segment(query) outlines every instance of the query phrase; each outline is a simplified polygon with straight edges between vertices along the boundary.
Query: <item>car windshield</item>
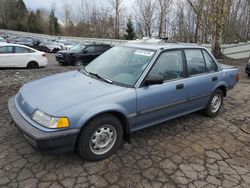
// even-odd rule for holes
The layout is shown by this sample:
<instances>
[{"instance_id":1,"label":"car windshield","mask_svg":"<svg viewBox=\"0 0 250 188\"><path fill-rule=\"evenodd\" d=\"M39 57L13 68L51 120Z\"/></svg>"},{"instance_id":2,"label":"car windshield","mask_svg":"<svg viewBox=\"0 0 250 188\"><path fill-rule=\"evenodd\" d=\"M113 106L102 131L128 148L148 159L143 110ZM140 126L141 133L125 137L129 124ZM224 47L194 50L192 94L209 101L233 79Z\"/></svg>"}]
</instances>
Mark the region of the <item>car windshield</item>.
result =
<instances>
[{"instance_id":1,"label":"car windshield","mask_svg":"<svg viewBox=\"0 0 250 188\"><path fill-rule=\"evenodd\" d=\"M74 46L69 50L76 53L78 53L82 52L85 47L85 46L81 44L78 44Z\"/></svg>"},{"instance_id":2,"label":"car windshield","mask_svg":"<svg viewBox=\"0 0 250 188\"><path fill-rule=\"evenodd\" d=\"M112 48L94 60L87 66L84 68L87 72L96 74L113 82L124 85L133 86L137 81L146 68L156 51L151 50L126 47L117 46Z\"/></svg>"}]
</instances>

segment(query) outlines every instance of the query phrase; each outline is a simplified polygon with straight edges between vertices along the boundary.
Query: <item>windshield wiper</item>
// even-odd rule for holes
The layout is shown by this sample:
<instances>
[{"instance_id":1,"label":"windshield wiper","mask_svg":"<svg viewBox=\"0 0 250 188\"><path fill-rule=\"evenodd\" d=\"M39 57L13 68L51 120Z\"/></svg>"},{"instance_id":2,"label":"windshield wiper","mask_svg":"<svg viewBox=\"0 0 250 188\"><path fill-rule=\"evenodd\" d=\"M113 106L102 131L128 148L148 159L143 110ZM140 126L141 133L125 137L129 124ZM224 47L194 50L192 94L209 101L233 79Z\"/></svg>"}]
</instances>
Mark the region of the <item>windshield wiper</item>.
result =
<instances>
[{"instance_id":1,"label":"windshield wiper","mask_svg":"<svg viewBox=\"0 0 250 188\"><path fill-rule=\"evenodd\" d=\"M89 74L94 76L98 78L103 80L108 83L112 84L114 83L110 80L101 76L100 75L95 73L89 72Z\"/></svg>"},{"instance_id":2,"label":"windshield wiper","mask_svg":"<svg viewBox=\"0 0 250 188\"><path fill-rule=\"evenodd\" d=\"M89 75L89 71L88 73L84 67L80 68L79 71L81 71L88 76Z\"/></svg>"}]
</instances>

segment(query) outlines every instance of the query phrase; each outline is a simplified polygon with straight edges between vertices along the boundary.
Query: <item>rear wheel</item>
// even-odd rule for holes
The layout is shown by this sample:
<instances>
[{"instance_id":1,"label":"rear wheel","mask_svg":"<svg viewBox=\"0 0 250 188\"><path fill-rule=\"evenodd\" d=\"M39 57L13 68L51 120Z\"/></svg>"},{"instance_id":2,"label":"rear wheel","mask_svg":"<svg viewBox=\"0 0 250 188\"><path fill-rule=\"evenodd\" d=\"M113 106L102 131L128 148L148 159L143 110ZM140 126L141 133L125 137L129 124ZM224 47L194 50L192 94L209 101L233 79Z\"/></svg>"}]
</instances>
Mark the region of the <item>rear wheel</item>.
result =
<instances>
[{"instance_id":1,"label":"rear wheel","mask_svg":"<svg viewBox=\"0 0 250 188\"><path fill-rule=\"evenodd\" d=\"M204 110L204 114L210 117L214 117L217 116L221 108L223 101L223 94L222 90L218 89L214 91L210 98L207 106Z\"/></svg>"},{"instance_id":2,"label":"rear wheel","mask_svg":"<svg viewBox=\"0 0 250 188\"><path fill-rule=\"evenodd\" d=\"M39 66L37 62L31 61L33 62L29 62L27 66L28 69L35 69L39 68Z\"/></svg>"},{"instance_id":3,"label":"rear wheel","mask_svg":"<svg viewBox=\"0 0 250 188\"><path fill-rule=\"evenodd\" d=\"M88 124L82 131L79 138L78 143L78 151L79 153L84 159L92 161L96 161L104 159L110 156L118 150L122 142L122 138L123 132L122 126L119 120L114 116L110 114L106 114L98 116L91 121Z\"/></svg>"}]
</instances>

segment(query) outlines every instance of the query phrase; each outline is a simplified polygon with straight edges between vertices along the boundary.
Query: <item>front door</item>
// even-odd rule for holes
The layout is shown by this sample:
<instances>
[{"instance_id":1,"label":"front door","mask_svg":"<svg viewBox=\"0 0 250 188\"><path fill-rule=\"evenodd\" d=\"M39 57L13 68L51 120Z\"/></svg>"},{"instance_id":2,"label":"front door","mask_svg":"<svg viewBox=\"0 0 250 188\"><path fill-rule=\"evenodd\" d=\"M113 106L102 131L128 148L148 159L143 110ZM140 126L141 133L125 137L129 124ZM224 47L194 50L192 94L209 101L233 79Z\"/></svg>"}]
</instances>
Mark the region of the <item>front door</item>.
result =
<instances>
[{"instance_id":1,"label":"front door","mask_svg":"<svg viewBox=\"0 0 250 188\"><path fill-rule=\"evenodd\" d=\"M186 87L185 83L184 74L183 58L183 54L181 50L175 50L173 51L166 51L161 54L157 60L155 64L149 73L149 75L159 74L163 76L165 81L163 84L159 85L143 86L137 89L137 122L134 130L140 129L154 124L159 123L180 115L187 110L186 109L185 105L187 101Z\"/></svg>"},{"instance_id":2,"label":"front door","mask_svg":"<svg viewBox=\"0 0 250 188\"><path fill-rule=\"evenodd\" d=\"M0 67L13 67L13 63L14 59L13 58L14 48L11 46L3 46L1 47L0 48Z\"/></svg>"}]
</instances>

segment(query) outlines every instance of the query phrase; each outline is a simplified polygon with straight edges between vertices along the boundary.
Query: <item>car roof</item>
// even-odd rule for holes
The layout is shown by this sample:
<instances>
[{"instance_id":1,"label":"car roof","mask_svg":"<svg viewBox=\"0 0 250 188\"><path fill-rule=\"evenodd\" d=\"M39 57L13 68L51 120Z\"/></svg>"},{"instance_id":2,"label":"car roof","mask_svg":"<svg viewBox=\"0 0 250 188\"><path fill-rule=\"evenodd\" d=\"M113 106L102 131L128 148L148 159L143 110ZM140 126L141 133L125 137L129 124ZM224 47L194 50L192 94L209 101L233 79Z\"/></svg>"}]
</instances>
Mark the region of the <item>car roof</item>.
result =
<instances>
[{"instance_id":1,"label":"car roof","mask_svg":"<svg viewBox=\"0 0 250 188\"><path fill-rule=\"evenodd\" d=\"M37 51L37 50L24 45L17 44L7 43L2 43L4 44L0 44L0 47L4 46L8 46L21 47L27 48L32 50Z\"/></svg>"},{"instance_id":2,"label":"car roof","mask_svg":"<svg viewBox=\"0 0 250 188\"><path fill-rule=\"evenodd\" d=\"M189 49L194 48L201 49L207 49L204 47L196 44L180 43L147 43L132 41L133 42L128 42L120 45L120 46L131 47L145 49L156 50L179 49L184 49L188 48Z\"/></svg>"}]
</instances>

